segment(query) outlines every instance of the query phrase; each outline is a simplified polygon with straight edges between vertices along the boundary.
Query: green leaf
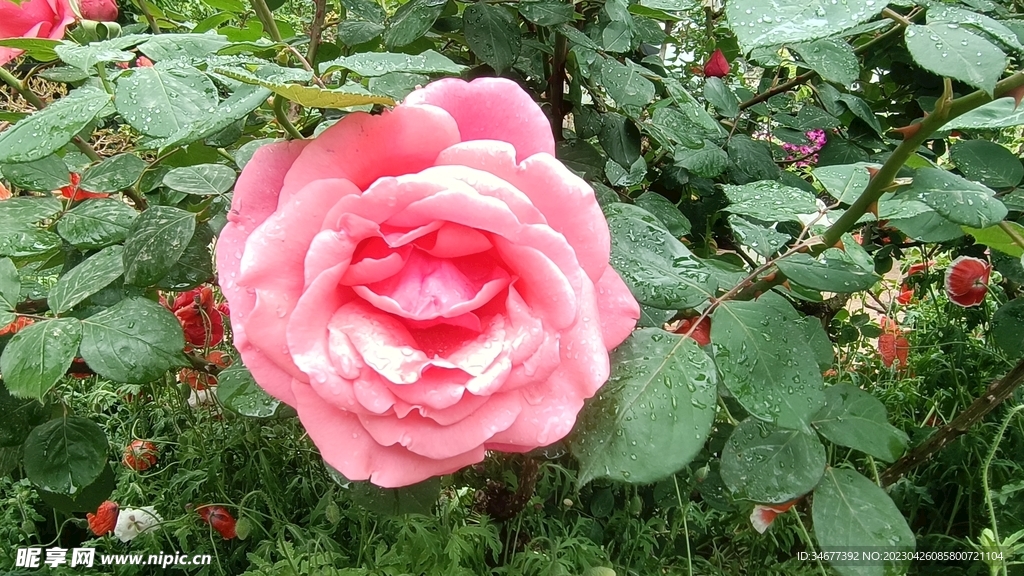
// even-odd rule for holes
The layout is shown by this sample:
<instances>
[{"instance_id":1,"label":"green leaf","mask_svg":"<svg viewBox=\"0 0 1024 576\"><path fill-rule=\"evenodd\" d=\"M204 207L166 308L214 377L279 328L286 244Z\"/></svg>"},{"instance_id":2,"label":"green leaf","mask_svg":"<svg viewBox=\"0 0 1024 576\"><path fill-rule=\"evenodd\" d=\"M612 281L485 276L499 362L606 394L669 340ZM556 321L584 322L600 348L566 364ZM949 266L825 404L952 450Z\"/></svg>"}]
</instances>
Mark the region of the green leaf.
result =
<instances>
[{"instance_id":1,"label":"green leaf","mask_svg":"<svg viewBox=\"0 0 1024 576\"><path fill-rule=\"evenodd\" d=\"M632 41L632 32L629 22L617 20L612 20L602 31L602 43L606 51L618 53L627 52L631 49Z\"/></svg>"},{"instance_id":2,"label":"green leaf","mask_svg":"<svg viewBox=\"0 0 1024 576\"><path fill-rule=\"evenodd\" d=\"M52 196L22 196L10 198L0 202L0 224L7 225L22 224L26 225L39 223L54 218L60 211L62 207L60 201Z\"/></svg>"},{"instance_id":3,"label":"green leaf","mask_svg":"<svg viewBox=\"0 0 1024 576\"><path fill-rule=\"evenodd\" d=\"M602 116L602 126L599 136L599 141L609 157L628 171L632 165L640 156L641 135L635 124L629 119L619 114L613 113L608 113Z\"/></svg>"},{"instance_id":4,"label":"green leaf","mask_svg":"<svg viewBox=\"0 0 1024 576\"><path fill-rule=\"evenodd\" d=\"M185 342L181 327L174 315L161 305L145 298L131 297L123 300L109 308L82 320L82 339L80 349L81 355L90 368L103 377L117 382L146 383L157 379L171 368L189 365L182 352Z\"/></svg>"},{"instance_id":5,"label":"green leaf","mask_svg":"<svg viewBox=\"0 0 1024 576\"><path fill-rule=\"evenodd\" d=\"M800 253L793 254L776 262L779 270L794 282L811 289L839 293L850 293L869 289L881 279L872 269L866 269L846 256L840 249L827 249L818 260L808 254Z\"/></svg>"},{"instance_id":6,"label":"green leaf","mask_svg":"<svg viewBox=\"0 0 1024 576\"><path fill-rule=\"evenodd\" d=\"M483 3L471 3L465 9L463 15L464 32L467 44L474 54L493 68L499 74L510 69L519 56L522 46L521 31L515 19L509 11L500 6Z\"/></svg>"},{"instance_id":7,"label":"green leaf","mask_svg":"<svg viewBox=\"0 0 1024 576\"><path fill-rule=\"evenodd\" d=\"M1008 254L1017 258L1024 256L1024 247L1021 247L1007 231L1003 229L1003 226L1007 226L1014 230L1018 236L1024 238L1024 226L1012 221L1003 221L1000 225L992 226L982 229L978 229L967 227L961 227L964 232L974 237L976 243L983 244L1001 252Z\"/></svg>"},{"instance_id":8,"label":"green leaf","mask_svg":"<svg viewBox=\"0 0 1024 576\"><path fill-rule=\"evenodd\" d=\"M133 223L124 245L124 274L126 282L140 286L151 286L161 279L177 261L191 239L195 230L196 219L194 214L176 208L164 206L153 206L142 213Z\"/></svg>"},{"instance_id":9,"label":"green leaf","mask_svg":"<svg viewBox=\"0 0 1024 576\"><path fill-rule=\"evenodd\" d=\"M993 18L952 5L937 4L929 7L927 14L928 23L936 23L940 22L960 24L976 30L1000 43L1006 48L1015 51L1024 51L1024 47L1013 30ZM990 10L995 8L985 8Z\"/></svg>"},{"instance_id":10,"label":"green leaf","mask_svg":"<svg viewBox=\"0 0 1024 576\"><path fill-rule=\"evenodd\" d=\"M768 228L754 224L737 215L729 215L728 221L734 233L742 244L767 259L773 255L792 238L787 234L781 233L772 228Z\"/></svg>"},{"instance_id":11,"label":"green leaf","mask_svg":"<svg viewBox=\"0 0 1024 576\"><path fill-rule=\"evenodd\" d=\"M678 309L695 307L710 298L717 288L717 282L707 268L680 242L667 231L656 217L635 206L616 202L606 208L612 244L611 263L640 303L663 309Z\"/></svg>"},{"instance_id":12,"label":"green leaf","mask_svg":"<svg viewBox=\"0 0 1024 576\"><path fill-rule=\"evenodd\" d=\"M57 99L45 108L36 112L0 133L0 164L36 161L49 156L70 142L72 138L87 127L111 100L110 95L97 88L86 86L72 91L65 97Z\"/></svg>"},{"instance_id":13,"label":"green leaf","mask_svg":"<svg viewBox=\"0 0 1024 576\"><path fill-rule=\"evenodd\" d=\"M803 335L789 320L795 313L785 300L777 307L768 299L763 297L755 301L743 302L737 301L723 302L713 313L711 325L711 340L715 347L715 359L726 387L750 414L765 421L772 421L782 427L811 432L810 423L812 416L824 403L823 380L813 352Z\"/></svg>"},{"instance_id":14,"label":"green leaf","mask_svg":"<svg viewBox=\"0 0 1024 576\"><path fill-rule=\"evenodd\" d=\"M21 300L21 283L18 271L13 262L8 258L0 258L0 310L5 311L13 311ZM1 328L10 322L0 323Z\"/></svg>"},{"instance_id":15,"label":"green leaf","mask_svg":"<svg viewBox=\"0 0 1024 576\"><path fill-rule=\"evenodd\" d=\"M387 15L384 9L380 6L376 0L343 0L342 3L349 13L365 20L379 24L383 23Z\"/></svg>"},{"instance_id":16,"label":"green leaf","mask_svg":"<svg viewBox=\"0 0 1024 576\"><path fill-rule=\"evenodd\" d=\"M163 34L151 36L147 41L138 46L139 51L148 57L156 61L175 60L183 58L204 61L211 55L215 54L230 43L224 37L218 34Z\"/></svg>"},{"instance_id":17,"label":"green leaf","mask_svg":"<svg viewBox=\"0 0 1024 576\"><path fill-rule=\"evenodd\" d=\"M655 88L653 83L641 75L643 69L636 65L627 66L611 58L604 58L600 67L601 84L617 105L623 108L639 108L647 105L655 97Z\"/></svg>"},{"instance_id":18,"label":"green leaf","mask_svg":"<svg viewBox=\"0 0 1024 576\"><path fill-rule=\"evenodd\" d=\"M89 192L102 193L113 193L131 187L138 181L147 166L146 162L133 154L123 153L109 158L85 171L80 182L80 188Z\"/></svg>"},{"instance_id":19,"label":"green leaf","mask_svg":"<svg viewBox=\"0 0 1024 576\"><path fill-rule=\"evenodd\" d=\"M305 107L322 108L342 108L372 104L392 105L396 102L390 97L357 93L341 89L327 89L314 86L305 86L297 84L276 82L260 78L241 69L219 67L213 70L217 73L248 84L257 85L267 89Z\"/></svg>"},{"instance_id":20,"label":"green leaf","mask_svg":"<svg viewBox=\"0 0 1024 576\"><path fill-rule=\"evenodd\" d=\"M107 463L107 439L102 429L92 421L82 417L70 416L54 419L33 429L24 443L24 466L27 477L37 486L51 492L70 495L91 484L99 477Z\"/></svg>"},{"instance_id":21,"label":"green leaf","mask_svg":"<svg viewBox=\"0 0 1024 576\"><path fill-rule=\"evenodd\" d=\"M36 256L57 249L60 245L60 238L55 234L47 230L17 222L4 221L0 218L0 257L6 256L16 258ZM9 202L14 199L10 199L1 203Z\"/></svg>"},{"instance_id":22,"label":"green leaf","mask_svg":"<svg viewBox=\"0 0 1024 576\"><path fill-rule=\"evenodd\" d=\"M320 65L321 72L325 74L341 69L347 69L363 77L376 77L395 72L401 72L419 74L460 74L466 67L455 63L446 57L432 50L428 50L416 55L385 53L359 53L326 62Z\"/></svg>"},{"instance_id":23,"label":"green leaf","mask_svg":"<svg viewBox=\"0 0 1024 576\"><path fill-rule=\"evenodd\" d=\"M682 168L695 175L704 178L713 178L726 171L730 165L729 156L724 150L709 140L705 140L702 147L694 149L683 146L675 147L674 161L675 165Z\"/></svg>"},{"instance_id":24,"label":"green leaf","mask_svg":"<svg viewBox=\"0 0 1024 576\"><path fill-rule=\"evenodd\" d=\"M1024 107L1018 107L1013 97L1003 97L976 108L952 120L943 126L940 130L969 129L996 129L1016 126L1024 124Z\"/></svg>"},{"instance_id":25,"label":"green leaf","mask_svg":"<svg viewBox=\"0 0 1024 576\"><path fill-rule=\"evenodd\" d=\"M173 190L187 194L205 196L222 194L231 189L235 182L237 176L233 168L220 164L200 164L176 168L169 171L163 178L163 184Z\"/></svg>"},{"instance_id":26,"label":"green leaf","mask_svg":"<svg viewBox=\"0 0 1024 576\"><path fill-rule=\"evenodd\" d=\"M7 164L2 167L3 176L10 180L17 187L32 191L49 192L70 184L70 173L64 161L58 155L50 155L33 162L14 164Z\"/></svg>"},{"instance_id":27,"label":"green leaf","mask_svg":"<svg viewBox=\"0 0 1024 576\"><path fill-rule=\"evenodd\" d=\"M666 106L658 108L654 111L650 119L650 123L646 123L642 126L663 146L667 148L674 148L676 144L692 148L699 148L704 138L699 138L694 135L700 132L699 126L678 109Z\"/></svg>"},{"instance_id":28,"label":"green leaf","mask_svg":"<svg viewBox=\"0 0 1024 576\"><path fill-rule=\"evenodd\" d=\"M577 45L592 50L603 50L603 48L584 34L568 23L564 23L557 26L556 30L565 36L567 40L570 44Z\"/></svg>"},{"instance_id":29,"label":"green leaf","mask_svg":"<svg viewBox=\"0 0 1024 576\"><path fill-rule=\"evenodd\" d=\"M386 516L398 516L406 514L418 514L427 515L431 514L441 492L441 482L439 477L435 477L416 484L399 488L382 488L367 482L353 482L350 486L352 500L361 507L371 512Z\"/></svg>"},{"instance_id":30,"label":"green leaf","mask_svg":"<svg viewBox=\"0 0 1024 576\"><path fill-rule=\"evenodd\" d=\"M134 46L148 37L143 35L129 35L83 45L66 42L55 47L54 51L63 62L84 72L92 73L95 66L100 63L119 62L130 62L136 55L123 49Z\"/></svg>"},{"instance_id":31,"label":"green leaf","mask_svg":"<svg viewBox=\"0 0 1024 576\"><path fill-rule=\"evenodd\" d=\"M191 289L210 280L214 277L213 262L211 247L215 234L208 223L200 223L184 251L175 264L168 272L156 285L158 288L175 291L182 291Z\"/></svg>"},{"instance_id":32,"label":"green leaf","mask_svg":"<svg viewBox=\"0 0 1024 576\"><path fill-rule=\"evenodd\" d=\"M720 141L728 135L719 122L708 113L703 104L686 91L682 84L675 79L667 78L662 80L666 90L678 109L702 132L704 137Z\"/></svg>"},{"instance_id":33,"label":"green leaf","mask_svg":"<svg viewBox=\"0 0 1024 576\"><path fill-rule=\"evenodd\" d=\"M885 406L881 402L869 393L849 384L838 384L825 390L825 406L816 414L812 423L821 435L833 443L860 451L886 462L894 462L906 449L909 438L905 433L888 423Z\"/></svg>"},{"instance_id":34,"label":"green leaf","mask_svg":"<svg viewBox=\"0 0 1024 576\"><path fill-rule=\"evenodd\" d=\"M717 376L714 365L694 340L653 328L634 331L611 355L612 375L582 413L569 447L580 462L579 483L584 484L596 478L607 478L641 484L648 483L667 477L686 466L698 453L706 441L714 420Z\"/></svg>"},{"instance_id":35,"label":"green leaf","mask_svg":"<svg viewBox=\"0 0 1024 576\"><path fill-rule=\"evenodd\" d=\"M926 204L943 217L954 223L977 228L983 228L996 224L1006 217L1007 209L1000 201L994 198L994 192L986 187L969 181L946 170L935 168L924 168L916 171L911 185L904 193Z\"/></svg>"},{"instance_id":36,"label":"green leaf","mask_svg":"<svg viewBox=\"0 0 1024 576\"><path fill-rule=\"evenodd\" d=\"M841 203L848 204L855 202L866 188L870 180L869 166L874 167L879 165L866 163L857 163L857 164L825 166L814 168L813 174L831 196Z\"/></svg>"},{"instance_id":37,"label":"green leaf","mask_svg":"<svg viewBox=\"0 0 1024 576\"><path fill-rule=\"evenodd\" d=\"M95 481L79 490L72 496L60 494L42 489L38 489L40 498L47 504L57 510L71 514L95 512L101 503L110 496L116 486L115 475L108 462Z\"/></svg>"},{"instance_id":38,"label":"green leaf","mask_svg":"<svg viewBox=\"0 0 1024 576\"><path fill-rule=\"evenodd\" d=\"M71 317L49 320L39 321L17 332L5 348L0 359L0 372L4 377L4 383L13 396L40 399L63 377L75 356L82 335L80 321Z\"/></svg>"},{"instance_id":39,"label":"green leaf","mask_svg":"<svg viewBox=\"0 0 1024 576\"><path fill-rule=\"evenodd\" d=\"M540 26L553 26L565 23L572 20L574 13L574 5L557 0L526 0L520 2L516 5L521 15L526 19Z\"/></svg>"},{"instance_id":40,"label":"green leaf","mask_svg":"<svg viewBox=\"0 0 1024 576\"><path fill-rule=\"evenodd\" d=\"M409 44L423 36L431 27L444 9L445 4L444 0L412 0L398 8L392 17L383 38L385 46L389 51Z\"/></svg>"},{"instance_id":41,"label":"green leaf","mask_svg":"<svg viewBox=\"0 0 1024 576\"><path fill-rule=\"evenodd\" d=\"M777 180L782 176L782 172L778 167L772 156L770 147L765 142L755 140L745 135L735 135L728 141L728 154L732 164L732 179L738 184L761 180Z\"/></svg>"},{"instance_id":42,"label":"green leaf","mask_svg":"<svg viewBox=\"0 0 1024 576\"><path fill-rule=\"evenodd\" d=\"M677 206L660 194L648 191L643 193L634 200L636 205L658 218L671 235L678 238L689 233L691 229L691 223L681 212Z\"/></svg>"},{"instance_id":43,"label":"green leaf","mask_svg":"<svg viewBox=\"0 0 1024 576\"><path fill-rule=\"evenodd\" d=\"M210 108L208 112L201 116L193 119L191 123L167 137L145 143L148 149L167 149L202 140L214 135L244 119L251 112L265 103L273 93L265 88L251 85L238 88L225 100L218 105Z\"/></svg>"},{"instance_id":44,"label":"green leaf","mask_svg":"<svg viewBox=\"0 0 1024 576\"><path fill-rule=\"evenodd\" d=\"M993 316L990 334L995 344L1013 358L1024 356L1024 299L1018 298L1008 302L1000 307Z\"/></svg>"},{"instance_id":45,"label":"green leaf","mask_svg":"<svg viewBox=\"0 0 1024 576\"><path fill-rule=\"evenodd\" d=\"M721 454L721 478L735 497L765 504L779 504L787 502L813 490L824 473L826 462L824 447L815 435L797 430L785 430L753 418L748 418L739 424L726 442Z\"/></svg>"},{"instance_id":46,"label":"green leaf","mask_svg":"<svg viewBox=\"0 0 1024 576\"><path fill-rule=\"evenodd\" d=\"M746 216L766 222L787 221L799 221L798 215L818 214L818 207L812 194L800 189L784 185L775 181L760 181L742 185L725 185L724 190L731 203L724 210L731 213Z\"/></svg>"},{"instance_id":47,"label":"green leaf","mask_svg":"<svg viewBox=\"0 0 1024 576\"><path fill-rule=\"evenodd\" d=\"M382 34L385 29L383 25L371 22L356 20L344 20L338 24L337 33L339 41L346 46L353 47L368 42L377 38Z\"/></svg>"},{"instance_id":48,"label":"green leaf","mask_svg":"<svg viewBox=\"0 0 1024 576\"><path fill-rule=\"evenodd\" d=\"M123 266L122 259L123 247L119 245L107 247L86 259L59 278L57 282L50 291L47 299L50 309L58 314L68 311L89 297L107 286L123 274Z\"/></svg>"},{"instance_id":49,"label":"green leaf","mask_svg":"<svg viewBox=\"0 0 1024 576\"><path fill-rule=\"evenodd\" d=\"M851 85L858 78L860 70L860 64L850 45L841 39L833 38L827 38L808 43L796 45L792 47L801 57L804 65L818 73L824 80L847 86Z\"/></svg>"},{"instance_id":50,"label":"green leaf","mask_svg":"<svg viewBox=\"0 0 1024 576\"><path fill-rule=\"evenodd\" d=\"M145 135L157 138L167 137L189 127L218 106L217 88L207 75L195 68L187 66L170 68L145 67L132 70L131 74L121 75L117 81L115 95L115 106L124 119L134 128Z\"/></svg>"},{"instance_id":51,"label":"green leaf","mask_svg":"<svg viewBox=\"0 0 1024 576\"><path fill-rule=\"evenodd\" d=\"M866 549L884 552L907 552L915 549L915 538L902 514L883 489L855 471L844 469L829 468L825 473L821 482L815 490L812 505L812 515L815 537L822 552L839 552L854 549ZM884 564L850 565L839 562L832 564L837 573L843 576L879 576L905 573L909 563L886 560Z\"/></svg>"},{"instance_id":52,"label":"green leaf","mask_svg":"<svg viewBox=\"0 0 1024 576\"><path fill-rule=\"evenodd\" d=\"M28 57L43 62L50 62L58 58L54 49L62 43L60 40L45 38L19 38L4 38L0 39L0 47L11 48L23 50Z\"/></svg>"},{"instance_id":53,"label":"green leaf","mask_svg":"<svg viewBox=\"0 0 1024 576\"><path fill-rule=\"evenodd\" d=\"M219 401L230 410L243 416L257 418L270 418L276 414L281 404L279 400L270 396L261 388L257 385L250 372L239 361L218 375L218 384L215 389Z\"/></svg>"},{"instance_id":54,"label":"green leaf","mask_svg":"<svg viewBox=\"0 0 1024 576\"><path fill-rule=\"evenodd\" d=\"M714 77L706 78L704 89L704 96L715 108L720 115L727 118L733 118L739 115L739 101L735 94L728 88L720 78Z\"/></svg>"},{"instance_id":55,"label":"green leaf","mask_svg":"<svg viewBox=\"0 0 1024 576\"><path fill-rule=\"evenodd\" d=\"M725 10L731 30L736 34L739 45L745 54L757 48L810 41L835 35L857 25L873 19L885 7L884 3L871 0L850 0L834 3L829 0L779 0L769 3L758 0L731 0L726 3Z\"/></svg>"},{"instance_id":56,"label":"green leaf","mask_svg":"<svg viewBox=\"0 0 1024 576\"><path fill-rule=\"evenodd\" d=\"M843 103L855 116L863 121L876 132L875 133L881 136L883 131L877 117L869 104L859 97L849 94L843 94L839 96L839 101Z\"/></svg>"},{"instance_id":57,"label":"green leaf","mask_svg":"<svg viewBox=\"0 0 1024 576\"><path fill-rule=\"evenodd\" d=\"M954 24L938 23L931 23L924 25L912 24L906 28L904 35L907 47L913 60L923 68L940 76L947 76L983 90L991 95L999 78L1006 67L1006 56L1002 51L990 42Z\"/></svg>"},{"instance_id":58,"label":"green leaf","mask_svg":"<svg viewBox=\"0 0 1024 576\"><path fill-rule=\"evenodd\" d=\"M957 142L950 149L950 155L958 170L968 179L992 188L1007 188L1017 186L1024 177L1024 165L1021 160L1003 146L994 142L983 140L969 140Z\"/></svg>"},{"instance_id":59,"label":"green leaf","mask_svg":"<svg viewBox=\"0 0 1024 576\"><path fill-rule=\"evenodd\" d=\"M135 209L116 199L107 198L103 199L88 199L81 202L61 217L57 224L57 231L66 241L80 249L89 250L101 248L124 241L126 239L131 226L138 215Z\"/></svg>"}]
</instances>

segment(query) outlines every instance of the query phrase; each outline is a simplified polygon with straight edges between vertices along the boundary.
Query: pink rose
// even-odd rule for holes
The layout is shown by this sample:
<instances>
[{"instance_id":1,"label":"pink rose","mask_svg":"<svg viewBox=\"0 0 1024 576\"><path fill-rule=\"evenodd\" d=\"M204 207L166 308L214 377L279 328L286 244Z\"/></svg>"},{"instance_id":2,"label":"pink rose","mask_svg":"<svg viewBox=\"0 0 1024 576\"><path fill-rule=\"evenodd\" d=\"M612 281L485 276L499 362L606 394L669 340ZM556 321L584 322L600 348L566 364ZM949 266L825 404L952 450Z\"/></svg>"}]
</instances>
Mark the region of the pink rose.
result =
<instances>
[{"instance_id":1,"label":"pink rose","mask_svg":"<svg viewBox=\"0 0 1024 576\"><path fill-rule=\"evenodd\" d=\"M591 188L554 158L554 142L548 121L530 97L510 80L487 78L468 83L457 79L440 80L410 94L402 105L378 115L351 113L313 140L273 143L258 150L237 181L228 223L218 241L217 260L222 289L229 303L235 344L259 385L294 408L326 462L348 478L390 487L408 485L482 461L486 450L522 452L553 443L569 433L585 398L593 396L609 376L608 351L627 338L639 316L639 307L616 272L609 267L609 230Z\"/></svg>"},{"instance_id":2,"label":"pink rose","mask_svg":"<svg viewBox=\"0 0 1024 576\"><path fill-rule=\"evenodd\" d=\"M59 39L63 37L66 26L74 22L75 16L68 0L26 0L18 4L10 0L0 0L0 38L40 38ZM0 67L20 55L24 51L0 46Z\"/></svg>"},{"instance_id":3,"label":"pink rose","mask_svg":"<svg viewBox=\"0 0 1024 576\"><path fill-rule=\"evenodd\" d=\"M112 22L117 20L118 16L118 8L115 0L79 0L79 13L83 19L104 22Z\"/></svg>"}]
</instances>

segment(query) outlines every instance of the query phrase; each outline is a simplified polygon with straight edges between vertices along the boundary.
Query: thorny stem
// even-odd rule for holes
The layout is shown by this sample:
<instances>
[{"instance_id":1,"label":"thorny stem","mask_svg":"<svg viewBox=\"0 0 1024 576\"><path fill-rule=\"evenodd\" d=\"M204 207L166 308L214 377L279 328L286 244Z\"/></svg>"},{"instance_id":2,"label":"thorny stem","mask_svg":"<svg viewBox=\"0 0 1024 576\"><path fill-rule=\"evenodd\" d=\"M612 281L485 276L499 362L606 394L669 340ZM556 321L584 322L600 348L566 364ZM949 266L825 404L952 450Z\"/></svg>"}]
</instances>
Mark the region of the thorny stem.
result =
<instances>
[{"instance_id":1,"label":"thorny stem","mask_svg":"<svg viewBox=\"0 0 1024 576\"><path fill-rule=\"evenodd\" d=\"M300 140L304 139L301 133L294 126L287 116L286 106L288 101L282 95L275 95L273 101L273 107L276 119L281 126L288 134L290 138Z\"/></svg>"},{"instance_id":2,"label":"thorny stem","mask_svg":"<svg viewBox=\"0 0 1024 576\"><path fill-rule=\"evenodd\" d=\"M315 62L315 58L319 47L326 14L326 0L314 0L315 10L313 19L310 30L310 40L306 58L307 63L311 63Z\"/></svg>"},{"instance_id":3,"label":"thorny stem","mask_svg":"<svg viewBox=\"0 0 1024 576\"><path fill-rule=\"evenodd\" d=\"M282 37L274 19L272 12L264 0L250 0L257 17L261 22L267 32L275 42L282 43Z\"/></svg>"}]
</instances>

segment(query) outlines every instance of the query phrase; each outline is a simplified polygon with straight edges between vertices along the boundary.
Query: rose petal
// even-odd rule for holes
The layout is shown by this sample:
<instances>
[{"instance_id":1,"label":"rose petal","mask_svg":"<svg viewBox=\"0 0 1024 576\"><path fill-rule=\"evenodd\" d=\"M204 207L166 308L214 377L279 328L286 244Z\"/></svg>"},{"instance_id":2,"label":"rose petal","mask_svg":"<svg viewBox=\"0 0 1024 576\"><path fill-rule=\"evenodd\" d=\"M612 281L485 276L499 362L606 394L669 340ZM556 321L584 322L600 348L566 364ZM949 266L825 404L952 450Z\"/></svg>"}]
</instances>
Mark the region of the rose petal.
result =
<instances>
[{"instance_id":1,"label":"rose petal","mask_svg":"<svg viewBox=\"0 0 1024 576\"><path fill-rule=\"evenodd\" d=\"M405 98L404 105L430 104L447 110L458 124L462 141L479 140L500 140L513 144L520 160L537 153L554 154L554 141L550 123L540 108L527 93L514 82L503 78L480 78L468 83L459 79L447 78L433 82L427 86L414 91Z\"/></svg>"},{"instance_id":2,"label":"rose petal","mask_svg":"<svg viewBox=\"0 0 1024 576\"><path fill-rule=\"evenodd\" d=\"M227 223L218 238L216 259L221 290L229 302L234 344L246 365L262 388L272 395L288 404L294 404L291 389L293 376L257 350L250 342L245 326L249 314L255 305L255 294L238 285L237 281L246 240L255 228L270 216L276 208L278 195L285 173L307 144L306 140L270 144L259 148L253 156L249 168L242 173L235 186Z\"/></svg>"},{"instance_id":3,"label":"rose petal","mask_svg":"<svg viewBox=\"0 0 1024 576\"><path fill-rule=\"evenodd\" d=\"M293 391L299 418L326 462L348 479L354 481L368 480L381 487L390 488L410 485L435 476L452 473L466 466L482 461L485 453L483 446L477 446L464 453L442 459L434 459L421 456L399 446L380 446L361 425L357 416L338 409L325 402L306 384L296 382Z\"/></svg>"},{"instance_id":4,"label":"rose petal","mask_svg":"<svg viewBox=\"0 0 1024 576\"><path fill-rule=\"evenodd\" d=\"M639 305L617 272L609 265L596 284L597 296L597 304L605 347L609 350L614 349L626 339L635 327L640 316L640 310Z\"/></svg>"},{"instance_id":5,"label":"rose petal","mask_svg":"<svg viewBox=\"0 0 1024 576\"><path fill-rule=\"evenodd\" d=\"M458 127L450 115L442 109L431 106L400 106L376 116L361 112L350 113L314 139L296 160L287 175L280 193L284 201L308 183L318 180L334 178L347 179L363 190L381 177L416 173L433 164L439 152L460 140Z\"/></svg>"},{"instance_id":6,"label":"rose petal","mask_svg":"<svg viewBox=\"0 0 1024 576\"><path fill-rule=\"evenodd\" d=\"M962 256L952 262L946 272L945 279L945 289L948 297L953 303L963 307L971 307L979 305L984 301L991 271L991 266L985 261L977 258Z\"/></svg>"},{"instance_id":7,"label":"rose petal","mask_svg":"<svg viewBox=\"0 0 1024 576\"><path fill-rule=\"evenodd\" d=\"M519 402L493 397L476 411L459 421L445 427L430 419L413 412L401 420L391 416L378 417L366 415L360 416L360 421L376 442L384 446L400 445L417 454L434 459L450 458L479 448L490 438L509 427L519 414L521 407Z\"/></svg>"},{"instance_id":8,"label":"rose petal","mask_svg":"<svg viewBox=\"0 0 1024 576\"><path fill-rule=\"evenodd\" d=\"M552 156L545 154L530 156L517 165L515 151L508 144L492 141L462 142L445 150L438 156L437 164L466 166L496 176L527 196L532 204L538 208L553 229L563 234L575 251L578 260L592 280L597 281L608 264L610 252L610 234L604 217L592 188Z\"/></svg>"}]
</instances>

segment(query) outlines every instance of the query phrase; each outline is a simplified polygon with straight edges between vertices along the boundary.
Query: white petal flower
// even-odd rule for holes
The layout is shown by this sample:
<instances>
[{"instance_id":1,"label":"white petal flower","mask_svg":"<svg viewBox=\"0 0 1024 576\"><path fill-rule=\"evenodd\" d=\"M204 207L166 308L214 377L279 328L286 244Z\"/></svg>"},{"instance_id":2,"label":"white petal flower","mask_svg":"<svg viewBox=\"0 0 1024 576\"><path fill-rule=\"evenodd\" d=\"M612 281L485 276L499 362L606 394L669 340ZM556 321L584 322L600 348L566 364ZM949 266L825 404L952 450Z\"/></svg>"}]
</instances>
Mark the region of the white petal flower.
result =
<instances>
[{"instance_id":1,"label":"white petal flower","mask_svg":"<svg viewBox=\"0 0 1024 576\"><path fill-rule=\"evenodd\" d=\"M139 535L155 528L162 520L160 516L156 513L155 508L150 506L137 509L124 508L120 510L114 530L114 535L123 542L127 542Z\"/></svg>"}]
</instances>

